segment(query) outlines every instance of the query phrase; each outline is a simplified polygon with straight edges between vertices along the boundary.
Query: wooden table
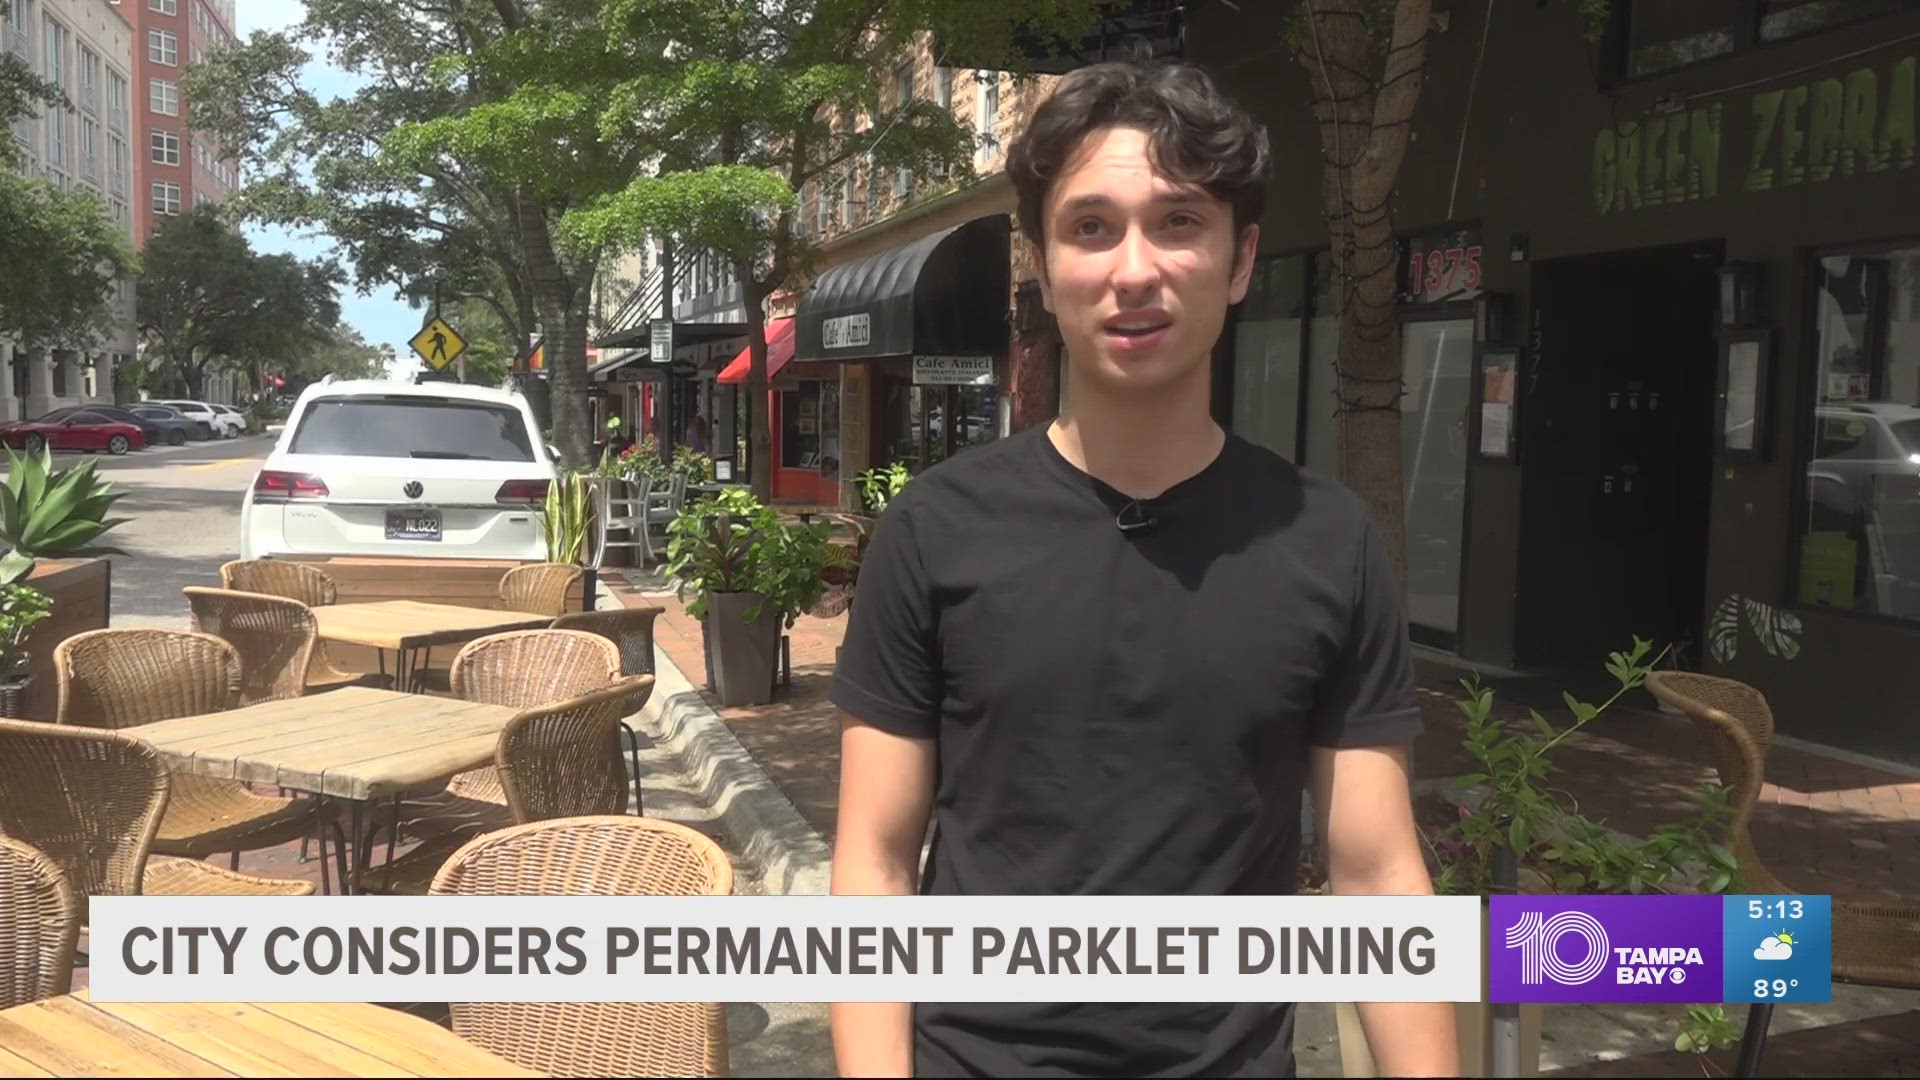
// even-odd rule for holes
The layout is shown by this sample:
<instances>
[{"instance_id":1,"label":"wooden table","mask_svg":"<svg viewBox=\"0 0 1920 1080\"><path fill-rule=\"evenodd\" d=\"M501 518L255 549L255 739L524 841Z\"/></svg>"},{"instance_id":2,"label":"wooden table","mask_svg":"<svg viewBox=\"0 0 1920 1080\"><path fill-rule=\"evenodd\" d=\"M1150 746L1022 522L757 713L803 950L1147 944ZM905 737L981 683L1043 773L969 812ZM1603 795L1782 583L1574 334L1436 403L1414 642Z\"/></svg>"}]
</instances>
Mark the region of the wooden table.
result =
<instances>
[{"instance_id":1,"label":"wooden table","mask_svg":"<svg viewBox=\"0 0 1920 1080\"><path fill-rule=\"evenodd\" d=\"M463 642L496 633L551 626L554 616L535 613L400 600L378 602L325 605L312 608L321 639L369 647L379 651L383 673L385 651L395 652L395 687L410 693L416 672L425 666L423 651L429 656L432 646Z\"/></svg>"},{"instance_id":2,"label":"wooden table","mask_svg":"<svg viewBox=\"0 0 1920 1080\"><path fill-rule=\"evenodd\" d=\"M362 687L348 687L327 693L263 703L218 713L172 719L125 729L158 749L172 769L211 777L274 785L346 804L350 820L347 833L335 822L343 894L367 867L378 823L367 833L369 802L390 797L396 819L390 826L389 857L402 796L493 761L500 731L517 712L500 706ZM348 836L352 837L353 866L348 865Z\"/></svg>"},{"instance_id":3,"label":"wooden table","mask_svg":"<svg viewBox=\"0 0 1920 1080\"><path fill-rule=\"evenodd\" d=\"M92 1003L85 992L0 1011L0 1077L68 1076L263 1077L296 1076L400 1077L537 1076L427 1020L379 1006L360 1003L150 1003Z\"/></svg>"}]
</instances>

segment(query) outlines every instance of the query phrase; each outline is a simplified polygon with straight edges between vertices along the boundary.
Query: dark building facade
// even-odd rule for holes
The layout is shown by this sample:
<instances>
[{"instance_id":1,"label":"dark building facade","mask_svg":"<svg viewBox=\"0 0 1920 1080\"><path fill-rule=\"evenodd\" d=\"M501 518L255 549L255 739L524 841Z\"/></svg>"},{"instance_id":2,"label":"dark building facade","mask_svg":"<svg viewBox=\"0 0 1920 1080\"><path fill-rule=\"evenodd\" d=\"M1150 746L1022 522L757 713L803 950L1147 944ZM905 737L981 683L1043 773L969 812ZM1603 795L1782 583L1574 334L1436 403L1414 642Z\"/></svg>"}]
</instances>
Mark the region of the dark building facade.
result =
<instances>
[{"instance_id":1,"label":"dark building facade","mask_svg":"<svg viewBox=\"0 0 1920 1080\"><path fill-rule=\"evenodd\" d=\"M1595 672L1635 635L1683 645L1686 663L1752 683L1767 694L1783 732L1833 745L1914 758L1920 750L1911 704L1920 699L1920 214L1915 110L1920 14L1901 0L1618 0L1606 39L1590 44L1575 3L1439 4L1422 94L1393 209L1402 246L1403 457L1408 487L1409 608L1415 638L1473 660L1526 670ZM1268 124L1277 161L1254 288L1229 329L1220 360L1222 416L1237 430L1314 469L1338 472L1332 375L1338 324L1326 255L1318 134L1307 109L1307 71L1285 54L1287 4L1203 4L1187 5L1185 52Z\"/></svg>"}]
</instances>

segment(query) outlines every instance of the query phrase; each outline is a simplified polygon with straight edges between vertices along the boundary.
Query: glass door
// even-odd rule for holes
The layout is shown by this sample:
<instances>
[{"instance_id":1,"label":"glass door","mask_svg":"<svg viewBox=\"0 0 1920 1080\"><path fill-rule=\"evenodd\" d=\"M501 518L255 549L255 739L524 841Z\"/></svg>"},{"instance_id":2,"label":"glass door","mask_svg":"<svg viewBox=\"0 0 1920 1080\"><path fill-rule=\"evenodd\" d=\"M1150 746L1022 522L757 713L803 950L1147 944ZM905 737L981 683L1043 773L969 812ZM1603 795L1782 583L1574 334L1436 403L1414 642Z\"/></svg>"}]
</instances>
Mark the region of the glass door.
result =
<instances>
[{"instance_id":1,"label":"glass door","mask_svg":"<svg viewBox=\"0 0 1920 1080\"><path fill-rule=\"evenodd\" d=\"M1449 637L1457 633L1459 612L1473 350L1472 319L1406 323L1403 329L1404 395L1402 400L1401 437L1405 507L1409 622Z\"/></svg>"}]
</instances>

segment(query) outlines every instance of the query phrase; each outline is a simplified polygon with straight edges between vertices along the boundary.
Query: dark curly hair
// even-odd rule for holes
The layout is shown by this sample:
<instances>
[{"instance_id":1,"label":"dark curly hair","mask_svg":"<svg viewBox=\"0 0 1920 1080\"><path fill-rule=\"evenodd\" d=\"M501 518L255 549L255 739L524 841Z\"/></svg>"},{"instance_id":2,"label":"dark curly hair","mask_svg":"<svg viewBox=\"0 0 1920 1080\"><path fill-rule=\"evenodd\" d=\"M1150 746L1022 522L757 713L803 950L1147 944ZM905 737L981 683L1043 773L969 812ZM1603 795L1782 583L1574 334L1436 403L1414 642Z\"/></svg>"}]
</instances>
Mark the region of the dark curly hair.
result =
<instances>
[{"instance_id":1,"label":"dark curly hair","mask_svg":"<svg viewBox=\"0 0 1920 1080\"><path fill-rule=\"evenodd\" d=\"M1016 192L1020 229L1038 247L1045 248L1041 219L1046 196L1061 167L1091 132L1110 127L1134 127L1147 133L1153 165L1160 174L1176 182L1197 186L1232 207L1235 236L1260 219L1266 198L1269 151L1266 129L1218 90L1210 78L1198 68L1179 63L1115 61L1082 67L1063 77L1010 148L1006 168Z\"/></svg>"}]
</instances>

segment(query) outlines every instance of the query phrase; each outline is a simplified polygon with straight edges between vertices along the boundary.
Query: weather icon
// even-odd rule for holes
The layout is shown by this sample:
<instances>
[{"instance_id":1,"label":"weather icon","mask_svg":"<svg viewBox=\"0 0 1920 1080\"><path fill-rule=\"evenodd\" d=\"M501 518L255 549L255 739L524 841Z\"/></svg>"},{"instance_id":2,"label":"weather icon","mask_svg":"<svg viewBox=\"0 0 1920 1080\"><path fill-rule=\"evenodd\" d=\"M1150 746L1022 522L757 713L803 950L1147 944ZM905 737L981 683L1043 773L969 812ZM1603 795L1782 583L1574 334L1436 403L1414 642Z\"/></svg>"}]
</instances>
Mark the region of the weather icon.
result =
<instances>
[{"instance_id":1,"label":"weather icon","mask_svg":"<svg viewBox=\"0 0 1920 1080\"><path fill-rule=\"evenodd\" d=\"M1755 960L1789 960L1793 954L1794 937L1790 932L1782 931L1763 940L1753 954Z\"/></svg>"}]
</instances>

